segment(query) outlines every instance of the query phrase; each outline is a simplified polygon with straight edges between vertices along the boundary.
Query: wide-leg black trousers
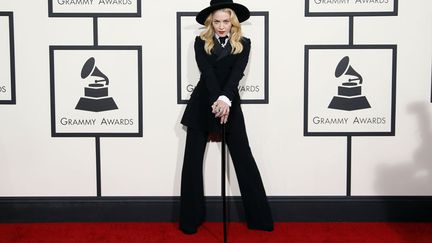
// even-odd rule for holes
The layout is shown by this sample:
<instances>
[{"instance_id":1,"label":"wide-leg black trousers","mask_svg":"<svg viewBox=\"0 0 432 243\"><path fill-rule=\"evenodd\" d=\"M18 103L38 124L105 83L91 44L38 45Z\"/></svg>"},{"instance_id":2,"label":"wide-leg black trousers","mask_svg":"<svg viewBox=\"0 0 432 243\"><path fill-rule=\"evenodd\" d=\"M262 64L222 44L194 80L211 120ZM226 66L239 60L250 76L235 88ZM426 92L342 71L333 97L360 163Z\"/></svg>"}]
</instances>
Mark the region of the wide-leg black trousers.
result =
<instances>
[{"instance_id":1,"label":"wide-leg black trousers","mask_svg":"<svg viewBox=\"0 0 432 243\"><path fill-rule=\"evenodd\" d=\"M273 220L260 174L250 148L245 128L241 126L243 128L230 131L226 135L226 140L232 159L237 177L242 198L248 227L252 229L257 229L270 231L273 230ZM208 136L207 132L192 129L188 128L187 135L181 181L180 222L180 228L193 231L204 221L205 213L204 191L203 184L203 160Z\"/></svg>"}]
</instances>

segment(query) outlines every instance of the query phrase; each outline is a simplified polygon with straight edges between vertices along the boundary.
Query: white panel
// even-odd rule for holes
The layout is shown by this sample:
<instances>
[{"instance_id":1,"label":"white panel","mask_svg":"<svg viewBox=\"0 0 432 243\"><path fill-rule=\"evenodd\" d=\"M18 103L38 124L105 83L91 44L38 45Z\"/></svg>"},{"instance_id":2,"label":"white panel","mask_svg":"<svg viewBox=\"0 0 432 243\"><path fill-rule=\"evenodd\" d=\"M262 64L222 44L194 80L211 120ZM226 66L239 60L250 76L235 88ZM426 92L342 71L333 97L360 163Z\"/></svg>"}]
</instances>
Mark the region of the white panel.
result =
<instances>
[{"instance_id":1,"label":"white panel","mask_svg":"<svg viewBox=\"0 0 432 243\"><path fill-rule=\"evenodd\" d=\"M432 144L432 103L430 103L431 96L432 18L432 9L428 0L429 7L421 7L420 2L424 3L427 1L417 1L417 4L413 4L409 1L400 1L400 16L394 19L390 18L362 18L356 21L356 30L355 43L398 43L397 103L396 116L396 137L373 138L367 137L353 139L353 195L432 195L432 166L431 162L432 154L431 150Z\"/></svg>"},{"instance_id":2,"label":"white panel","mask_svg":"<svg viewBox=\"0 0 432 243\"><path fill-rule=\"evenodd\" d=\"M269 11L269 104L243 105L250 144L268 194L273 196L300 196L345 195L347 183L347 137L304 136L304 45L347 45L349 40L349 17L305 17L305 1L270 1L237 1L246 5L253 11ZM49 18L47 1L7 1L0 2L0 10L14 12L17 105L0 105L2 134L0 138L0 196L96 196L96 155L94 138L67 138L51 137L49 45L93 45L93 22L91 18ZM143 138L100 138L102 196L178 196L186 131L179 123L185 107L177 104L176 12L198 11L207 6L209 1L142 1L142 18L98 18L98 45L142 45L143 95ZM397 44L396 135L384 137L352 137L352 195L432 195L430 162L432 105L430 101L431 85L432 1L418 0L414 4L409 1L399 1L398 16L354 18L354 44ZM204 174L206 195L220 195L220 144L211 143L207 149ZM240 195L234 170L229 167L230 195ZM375 86L372 90L363 90L369 97L379 97L381 86ZM359 54L362 64L374 66L378 60L367 61ZM259 43L252 38L252 48ZM370 102L386 103L378 99ZM330 97L337 91L332 88ZM101 72L106 71L100 63ZM122 90L122 95L130 91Z\"/></svg>"},{"instance_id":3,"label":"white panel","mask_svg":"<svg viewBox=\"0 0 432 243\"><path fill-rule=\"evenodd\" d=\"M349 12L353 13L360 12L391 12L394 8L395 4L395 0L307 0L309 3L310 13L328 13Z\"/></svg>"},{"instance_id":4,"label":"white panel","mask_svg":"<svg viewBox=\"0 0 432 243\"><path fill-rule=\"evenodd\" d=\"M1 114L0 125L3 131L0 140L0 149L2 156L0 163L0 196L96 196L96 172L95 143L94 138L51 138L50 109L49 54L48 49L49 45L63 42L77 44L81 44L92 39L85 27L91 28L91 21L80 19L73 21L65 21L65 19L58 19L63 25L52 24L48 22L46 1L18 1L5 1L0 4L2 10L14 11L15 56L17 105L0 105ZM90 25L80 25L85 22Z\"/></svg>"},{"instance_id":5,"label":"white panel","mask_svg":"<svg viewBox=\"0 0 432 243\"><path fill-rule=\"evenodd\" d=\"M308 96L308 132L344 132L351 133L356 132L360 133L373 132L390 132L392 119L391 112L393 69L392 49L340 49L337 45L328 49L309 49ZM343 70L339 70L342 64L346 64Z\"/></svg>"},{"instance_id":6,"label":"white panel","mask_svg":"<svg viewBox=\"0 0 432 243\"><path fill-rule=\"evenodd\" d=\"M55 124L57 133L102 133L125 134L138 133L139 129L138 106L138 50L119 50L114 48L107 50L82 50L75 46L78 49L54 50L53 55L54 60L53 81L55 88ZM88 71L83 78L83 71L86 67ZM92 68L85 64L93 64ZM95 88L94 85L101 85Z\"/></svg>"},{"instance_id":7,"label":"white panel","mask_svg":"<svg viewBox=\"0 0 432 243\"><path fill-rule=\"evenodd\" d=\"M136 13L137 5L137 0L48 0L52 2L53 10L54 13Z\"/></svg>"}]
</instances>

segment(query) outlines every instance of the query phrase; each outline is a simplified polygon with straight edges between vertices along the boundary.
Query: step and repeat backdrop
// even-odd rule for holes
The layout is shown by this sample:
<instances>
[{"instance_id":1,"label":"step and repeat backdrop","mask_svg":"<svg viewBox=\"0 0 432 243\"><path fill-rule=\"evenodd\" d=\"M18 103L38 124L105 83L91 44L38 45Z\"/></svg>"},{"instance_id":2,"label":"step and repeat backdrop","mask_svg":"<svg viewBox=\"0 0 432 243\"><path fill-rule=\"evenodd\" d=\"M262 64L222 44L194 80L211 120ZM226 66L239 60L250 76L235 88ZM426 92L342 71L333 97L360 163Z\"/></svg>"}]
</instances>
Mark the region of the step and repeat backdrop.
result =
<instances>
[{"instance_id":1,"label":"step and repeat backdrop","mask_svg":"<svg viewBox=\"0 0 432 243\"><path fill-rule=\"evenodd\" d=\"M196 13L209 5L209 0L163 1L129 0L1 0L0 5L0 197L54 197L179 196L186 131L180 122L185 106L199 78L199 72L194 59L193 42L203 29L195 20ZM243 32L252 42L251 57L239 87L250 143L269 196L335 196L432 195L432 81L431 72L432 50L432 2L425 0L348 0L238 1L251 9L251 18L243 23ZM206 195L211 196L220 194L220 143L209 143L206 151L204 173ZM230 163L228 174L230 195L240 195L234 170Z\"/></svg>"}]
</instances>

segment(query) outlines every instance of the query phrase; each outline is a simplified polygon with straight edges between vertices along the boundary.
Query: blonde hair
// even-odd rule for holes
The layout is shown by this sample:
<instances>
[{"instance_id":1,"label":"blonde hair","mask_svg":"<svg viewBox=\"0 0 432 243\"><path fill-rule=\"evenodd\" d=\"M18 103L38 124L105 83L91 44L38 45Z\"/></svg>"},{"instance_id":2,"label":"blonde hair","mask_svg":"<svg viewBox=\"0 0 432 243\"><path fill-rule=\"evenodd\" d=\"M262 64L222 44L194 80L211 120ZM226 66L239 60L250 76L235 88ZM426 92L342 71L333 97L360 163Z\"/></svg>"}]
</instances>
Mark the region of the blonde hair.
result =
<instances>
[{"instance_id":1,"label":"blonde hair","mask_svg":"<svg viewBox=\"0 0 432 243\"><path fill-rule=\"evenodd\" d=\"M241 25L235 13L232 9L229 8L219 9L219 10L230 14L231 29L230 32L230 43L232 47L231 53L236 54L241 53L243 49L243 45L240 41L242 37ZM214 29L212 24L213 20L213 11L207 18L204 23L205 27L204 31L200 32L200 38L205 41L204 50L205 48L206 53L210 55L213 49L215 44L213 38L215 34Z\"/></svg>"}]
</instances>

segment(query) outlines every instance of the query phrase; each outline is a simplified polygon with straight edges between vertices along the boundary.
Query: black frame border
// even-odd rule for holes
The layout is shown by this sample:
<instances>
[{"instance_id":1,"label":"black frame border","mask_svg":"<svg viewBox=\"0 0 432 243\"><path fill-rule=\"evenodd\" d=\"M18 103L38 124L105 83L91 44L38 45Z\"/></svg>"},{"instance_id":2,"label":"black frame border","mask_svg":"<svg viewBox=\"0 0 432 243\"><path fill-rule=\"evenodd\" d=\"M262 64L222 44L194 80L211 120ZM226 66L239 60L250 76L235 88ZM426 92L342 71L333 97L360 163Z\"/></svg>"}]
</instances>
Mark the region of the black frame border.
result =
<instances>
[{"instance_id":1,"label":"black frame border","mask_svg":"<svg viewBox=\"0 0 432 243\"><path fill-rule=\"evenodd\" d=\"M143 104L142 63L142 47L140 46L82 46L74 46L49 46L50 74L50 86L51 120L51 136L54 137L143 137ZM55 85L54 74L55 70L54 63L54 51L57 50L124 50L133 50L137 51L138 79L138 124L138 133L59 133L56 131L55 120Z\"/></svg>"},{"instance_id":2,"label":"black frame border","mask_svg":"<svg viewBox=\"0 0 432 243\"><path fill-rule=\"evenodd\" d=\"M99 12L93 13L75 13L71 12L67 13L66 12L58 13L53 12L53 1L56 1L54 0L48 0L48 16L51 17L141 17L141 4L142 6L141 0L136 0L137 2L137 12L135 13L115 13L103 12L97 13Z\"/></svg>"},{"instance_id":3,"label":"black frame border","mask_svg":"<svg viewBox=\"0 0 432 243\"><path fill-rule=\"evenodd\" d=\"M269 12L265 11L252 11L250 16L260 16L264 17L264 51L265 52L264 57L264 99L241 99L240 102L242 104L269 104ZM182 87L181 72L181 17L192 17L196 16L199 12L177 12L176 15L177 42L177 104L187 104L189 99L182 99L181 94Z\"/></svg>"},{"instance_id":4,"label":"black frame border","mask_svg":"<svg viewBox=\"0 0 432 243\"><path fill-rule=\"evenodd\" d=\"M397 45L391 45L381 44L379 45L305 45L304 54L304 121L304 136L395 136L396 97L396 79L397 67L396 69L397 61ZM309 50L313 49L392 49L392 80L391 103L391 123L389 132L308 132L308 124L309 86L308 80L309 78Z\"/></svg>"},{"instance_id":5,"label":"black frame border","mask_svg":"<svg viewBox=\"0 0 432 243\"><path fill-rule=\"evenodd\" d=\"M0 11L0 16L4 16L8 17L9 25L9 43L10 65L10 76L11 78L10 83L10 87L11 99L9 100L0 100L0 104L11 105L15 105L16 103L16 86L15 65L15 56L14 33L14 29L13 12L4 12Z\"/></svg>"},{"instance_id":6,"label":"black frame border","mask_svg":"<svg viewBox=\"0 0 432 243\"><path fill-rule=\"evenodd\" d=\"M310 12L310 6L309 4L310 0L305 0L305 17L333 17L354 16L397 16L398 14L398 0L394 0L393 11L379 12Z\"/></svg>"}]
</instances>

